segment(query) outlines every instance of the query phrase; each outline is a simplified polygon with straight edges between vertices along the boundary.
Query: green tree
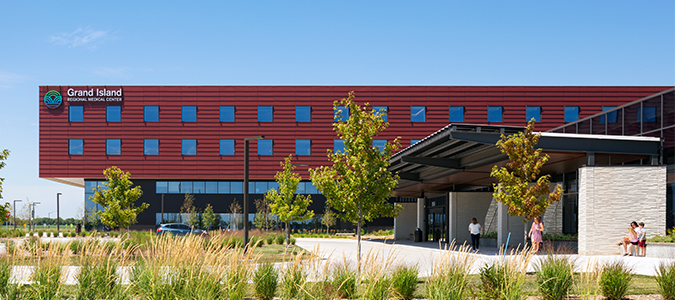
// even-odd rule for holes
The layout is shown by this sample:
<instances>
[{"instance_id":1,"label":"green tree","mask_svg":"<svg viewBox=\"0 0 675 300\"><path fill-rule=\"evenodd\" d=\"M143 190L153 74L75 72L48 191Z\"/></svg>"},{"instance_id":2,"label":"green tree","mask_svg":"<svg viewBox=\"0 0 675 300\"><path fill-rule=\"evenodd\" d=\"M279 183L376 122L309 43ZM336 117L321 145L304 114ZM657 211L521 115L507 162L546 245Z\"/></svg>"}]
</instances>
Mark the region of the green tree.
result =
<instances>
[{"instance_id":1,"label":"green tree","mask_svg":"<svg viewBox=\"0 0 675 300\"><path fill-rule=\"evenodd\" d=\"M354 100L354 92L350 92L348 98L334 101L335 112L340 113L337 107L343 106L349 109L349 115L348 120L339 120L333 124L333 129L344 143L344 151L333 152L328 149L327 156L333 165L310 169L311 179L317 187L325 196L329 204L338 211L338 217L346 221L357 223L357 265L360 273L361 255L361 228L365 221L370 221L379 217L395 217L402 208L388 201L397 183L399 176L388 171L389 163L389 157L400 147L399 138L387 142L382 150L373 146L373 139L381 132L387 128L389 123L383 120L383 116L386 112L374 111L367 103L360 107Z\"/></svg>"},{"instance_id":2,"label":"green tree","mask_svg":"<svg viewBox=\"0 0 675 300\"><path fill-rule=\"evenodd\" d=\"M239 217L239 213L240 213L242 209L241 205L239 205L237 200L235 198L229 207L230 212L231 214L229 227L232 227L232 229L237 230L241 221Z\"/></svg>"},{"instance_id":3,"label":"green tree","mask_svg":"<svg viewBox=\"0 0 675 300\"><path fill-rule=\"evenodd\" d=\"M307 209L312 202L310 195L305 195L295 194L301 178L299 174L293 172L296 167L291 164L292 155L289 155L283 162L279 162L284 171L276 172L275 179L279 185L279 192L275 189L270 189L265 196L273 202L269 204L272 214L276 215L281 222L285 223L286 240L286 244L290 246L290 223L293 221L306 221L314 216L314 212Z\"/></svg>"},{"instance_id":4,"label":"green tree","mask_svg":"<svg viewBox=\"0 0 675 300\"><path fill-rule=\"evenodd\" d=\"M267 230L273 227L273 220L270 206L271 202L270 198L265 197L262 199L255 199L254 201L256 208L256 213L254 218L253 223L257 228Z\"/></svg>"},{"instance_id":5,"label":"green tree","mask_svg":"<svg viewBox=\"0 0 675 300\"><path fill-rule=\"evenodd\" d=\"M6 165L7 164L3 161L6 160L10 153L10 151L6 149L5 149L0 152L0 169L4 168ZM2 184L6 178L0 177L0 198L2 198L2 194L3 190L2 188Z\"/></svg>"},{"instance_id":6,"label":"green tree","mask_svg":"<svg viewBox=\"0 0 675 300\"><path fill-rule=\"evenodd\" d=\"M491 176L496 178L500 182L494 184L494 198L507 206L509 215L523 217L525 222L533 219L537 216L541 216L550 204L560 200L563 192L562 187L558 184L554 191L550 193L550 175L539 176L542 166L548 161L549 156L542 153L542 148L535 149L541 134L533 134L534 124L534 119L527 123L525 132L506 136L502 134L497 144L502 153L506 153L510 161L503 167L493 166Z\"/></svg>"},{"instance_id":7,"label":"green tree","mask_svg":"<svg viewBox=\"0 0 675 300\"><path fill-rule=\"evenodd\" d=\"M122 228L130 226L136 222L137 215L150 206L146 203L143 203L139 206L134 206L135 201L143 194L140 185L132 188L133 182L129 179L130 173L121 170L114 165L103 172L107 182L103 183L107 188L105 189L98 185L94 190L93 201L101 205L105 209L102 211L97 211L96 214L100 219L103 224L114 228L119 227L121 233Z\"/></svg>"},{"instance_id":8,"label":"green tree","mask_svg":"<svg viewBox=\"0 0 675 300\"><path fill-rule=\"evenodd\" d=\"M193 207L195 197L190 193L188 192L187 191L184 197L184 201L180 209L181 221L185 223L189 224L189 215L193 212L197 213L196 212L194 206ZM183 217L184 215L188 215L188 217Z\"/></svg>"},{"instance_id":9,"label":"green tree","mask_svg":"<svg viewBox=\"0 0 675 300\"><path fill-rule=\"evenodd\" d=\"M325 209L321 222L322 225L326 226L327 230L326 232L330 235L330 227L334 226L336 222L336 217L330 206L331 205L326 205Z\"/></svg>"},{"instance_id":10,"label":"green tree","mask_svg":"<svg viewBox=\"0 0 675 300\"><path fill-rule=\"evenodd\" d=\"M4 205L0 206L0 224L2 224L8 220L10 218L11 214L11 204L8 202L7 201Z\"/></svg>"},{"instance_id":11,"label":"green tree","mask_svg":"<svg viewBox=\"0 0 675 300\"><path fill-rule=\"evenodd\" d=\"M207 230L210 230L216 227L216 216L211 205L212 204L207 204L207 205L203 212L202 217L204 225Z\"/></svg>"}]
</instances>

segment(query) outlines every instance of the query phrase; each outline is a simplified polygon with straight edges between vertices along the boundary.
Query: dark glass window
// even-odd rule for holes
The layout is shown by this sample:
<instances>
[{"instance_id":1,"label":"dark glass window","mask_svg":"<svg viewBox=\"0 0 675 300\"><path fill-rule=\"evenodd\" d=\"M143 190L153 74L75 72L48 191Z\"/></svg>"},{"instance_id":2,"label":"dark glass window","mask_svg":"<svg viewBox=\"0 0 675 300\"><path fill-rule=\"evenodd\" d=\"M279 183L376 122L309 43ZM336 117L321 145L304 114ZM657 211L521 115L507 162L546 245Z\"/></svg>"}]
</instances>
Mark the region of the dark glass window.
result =
<instances>
[{"instance_id":1,"label":"dark glass window","mask_svg":"<svg viewBox=\"0 0 675 300\"><path fill-rule=\"evenodd\" d=\"M119 139L106 139L106 154L109 155L120 155L121 153L121 140Z\"/></svg>"},{"instance_id":2,"label":"dark glass window","mask_svg":"<svg viewBox=\"0 0 675 300\"><path fill-rule=\"evenodd\" d=\"M234 155L235 153L235 143L234 139L220 139L220 155Z\"/></svg>"},{"instance_id":3,"label":"dark glass window","mask_svg":"<svg viewBox=\"0 0 675 300\"><path fill-rule=\"evenodd\" d=\"M156 194L163 194L168 193L168 182L164 181L157 181L156 184Z\"/></svg>"},{"instance_id":4,"label":"dark glass window","mask_svg":"<svg viewBox=\"0 0 675 300\"><path fill-rule=\"evenodd\" d=\"M83 106L70 106L68 107L69 117L69 121L72 122L83 122Z\"/></svg>"},{"instance_id":5,"label":"dark glass window","mask_svg":"<svg viewBox=\"0 0 675 300\"><path fill-rule=\"evenodd\" d=\"M566 106L564 109L564 122L573 122L578 120L579 118L579 107L577 106Z\"/></svg>"},{"instance_id":6,"label":"dark glass window","mask_svg":"<svg viewBox=\"0 0 675 300\"><path fill-rule=\"evenodd\" d=\"M386 123L387 121L388 123L388 107L386 106L373 106L373 109L375 113L380 115Z\"/></svg>"},{"instance_id":7,"label":"dark glass window","mask_svg":"<svg viewBox=\"0 0 675 300\"><path fill-rule=\"evenodd\" d=\"M464 107L462 106L449 106L449 122L464 122Z\"/></svg>"},{"instance_id":8,"label":"dark glass window","mask_svg":"<svg viewBox=\"0 0 675 300\"><path fill-rule=\"evenodd\" d=\"M233 106L220 106L220 122L235 122L235 107Z\"/></svg>"},{"instance_id":9,"label":"dark glass window","mask_svg":"<svg viewBox=\"0 0 675 300\"><path fill-rule=\"evenodd\" d=\"M335 141L334 139L334 153L340 152L342 153L346 153L345 150L345 145L343 140L336 139Z\"/></svg>"},{"instance_id":10,"label":"dark glass window","mask_svg":"<svg viewBox=\"0 0 675 300\"><path fill-rule=\"evenodd\" d=\"M656 107L643 107L644 111L642 114L642 121L647 122L656 122ZM641 112L641 108L638 108L637 118L637 122L641 122L640 118Z\"/></svg>"},{"instance_id":11,"label":"dark glass window","mask_svg":"<svg viewBox=\"0 0 675 300\"><path fill-rule=\"evenodd\" d=\"M296 122L311 122L311 106L296 106Z\"/></svg>"},{"instance_id":12,"label":"dark glass window","mask_svg":"<svg viewBox=\"0 0 675 300\"><path fill-rule=\"evenodd\" d=\"M144 155L158 155L159 153L159 140L157 139L145 139L144 142Z\"/></svg>"},{"instance_id":13,"label":"dark glass window","mask_svg":"<svg viewBox=\"0 0 675 300\"><path fill-rule=\"evenodd\" d=\"M258 155L273 155L273 140L271 139L261 139L263 140L258 140Z\"/></svg>"},{"instance_id":14,"label":"dark glass window","mask_svg":"<svg viewBox=\"0 0 675 300\"><path fill-rule=\"evenodd\" d=\"M307 139L296 139L296 155L311 155L311 140Z\"/></svg>"},{"instance_id":15,"label":"dark glass window","mask_svg":"<svg viewBox=\"0 0 675 300\"><path fill-rule=\"evenodd\" d=\"M600 115L600 124L603 124L607 122L610 123L616 123L617 121L617 111L614 111ZM615 108L615 106L603 106L601 110L606 111Z\"/></svg>"},{"instance_id":16,"label":"dark glass window","mask_svg":"<svg viewBox=\"0 0 675 300\"><path fill-rule=\"evenodd\" d=\"M503 108L500 106L488 106L488 122L502 122L502 118Z\"/></svg>"},{"instance_id":17,"label":"dark glass window","mask_svg":"<svg viewBox=\"0 0 675 300\"><path fill-rule=\"evenodd\" d=\"M372 141L373 147L377 148L380 152L383 152L385 149L387 140L375 139Z\"/></svg>"},{"instance_id":18,"label":"dark glass window","mask_svg":"<svg viewBox=\"0 0 675 300\"><path fill-rule=\"evenodd\" d=\"M349 118L349 108L348 108L344 106L338 106L334 107L334 122L347 122Z\"/></svg>"},{"instance_id":19,"label":"dark glass window","mask_svg":"<svg viewBox=\"0 0 675 300\"><path fill-rule=\"evenodd\" d=\"M72 155L82 155L83 153L83 139L69 139L69 154Z\"/></svg>"},{"instance_id":20,"label":"dark glass window","mask_svg":"<svg viewBox=\"0 0 675 300\"><path fill-rule=\"evenodd\" d=\"M106 109L106 121L109 122L120 122L121 120L121 106L107 106Z\"/></svg>"},{"instance_id":21,"label":"dark glass window","mask_svg":"<svg viewBox=\"0 0 675 300\"><path fill-rule=\"evenodd\" d=\"M426 120L426 107L424 106L411 106L411 122L425 122Z\"/></svg>"},{"instance_id":22,"label":"dark glass window","mask_svg":"<svg viewBox=\"0 0 675 300\"><path fill-rule=\"evenodd\" d=\"M159 120L159 106L144 106L144 121L147 122L158 122Z\"/></svg>"},{"instance_id":23,"label":"dark glass window","mask_svg":"<svg viewBox=\"0 0 675 300\"><path fill-rule=\"evenodd\" d=\"M541 122L541 107L539 106L527 106L526 109L526 122L528 122L533 119L537 122Z\"/></svg>"},{"instance_id":24,"label":"dark glass window","mask_svg":"<svg viewBox=\"0 0 675 300\"><path fill-rule=\"evenodd\" d=\"M182 122L196 122L197 120L197 107L195 106L182 106Z\"/></svg>"},{"instance_id":25,"label":"dark glass window","mask_svg":"<svg viewBox=\"0 0 675 300\"><path fill-rule=\"evenodd\" d=\"M273 106L258 106L258 122L273 122Z\"/></svg>"},{"instance_id":26,"label":"dark glass window","mask_svg":"<svg viewBox=\"0 0 675 300\"><path fill-rule=\"evenodd\" d=\"M183 139L182 142L182 149L181 154L184 155L196 155L197 153L197 140L195 139Z\"/></svg>"}]
</instances>

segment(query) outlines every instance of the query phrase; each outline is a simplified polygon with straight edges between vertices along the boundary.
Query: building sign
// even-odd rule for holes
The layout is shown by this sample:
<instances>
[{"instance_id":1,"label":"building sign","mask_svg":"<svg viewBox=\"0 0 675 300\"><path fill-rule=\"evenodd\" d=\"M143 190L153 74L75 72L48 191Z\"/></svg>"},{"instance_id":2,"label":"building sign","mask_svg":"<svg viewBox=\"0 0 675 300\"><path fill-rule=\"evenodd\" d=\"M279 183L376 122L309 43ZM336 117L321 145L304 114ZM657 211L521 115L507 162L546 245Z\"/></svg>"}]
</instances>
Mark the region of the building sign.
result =
<instances>
[{"instance_id":1,"label":"building sign","mask_svg":"<svg viewBox=\"0 0 675 300\"><path fill-rule=\"evenodd\" d=\"M66 101L71 102L119 102L123 101L123 96L122 87L116 90L112 90L105 88L87 88L83 89L69 88L66 93L67 94Z\"/></svg>"},{"instance_id":2,"label":"building sign","mask_svg":"<svg viewBox=\"0 0 675 300\"><path fill-rule=\"evenodd\" d=\"M59 107L62 103L62 98L61 94L57 91L53 90L49 90L45 95L44 98L44 102L47 107L51 109L55 109Z\"/></svg>"}]
</instances>

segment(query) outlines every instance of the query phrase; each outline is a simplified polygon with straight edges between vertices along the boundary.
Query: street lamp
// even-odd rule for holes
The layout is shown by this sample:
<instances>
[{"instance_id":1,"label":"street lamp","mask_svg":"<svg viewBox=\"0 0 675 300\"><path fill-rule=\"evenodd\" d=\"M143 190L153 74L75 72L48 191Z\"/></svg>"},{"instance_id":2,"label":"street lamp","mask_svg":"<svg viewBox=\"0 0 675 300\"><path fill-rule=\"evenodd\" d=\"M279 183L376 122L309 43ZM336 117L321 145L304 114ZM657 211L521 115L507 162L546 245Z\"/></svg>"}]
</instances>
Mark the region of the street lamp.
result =
<instances>
[{"instance_id":1,"label":"street lamp","mask_svg":"<svg viewBox=\"0 0 675 300\"><path fill-rule=\"evenodd\" d=\"M63 194L61 193L57 193L57 236L60 232L60 220L59 203L59 196Z\"/></svg>"},{"instance_id":2,"label":"street lamp","mask_svg":"<svg viewBox=\"0 0 675 300\"><path fill-rule=\"evenodd\" d=\"M33 226L31 226L34 231L35 228L34 224L32 224L34 222L35 216L35 206L38 204L42 204L39 202L33 202L32 204L33 208L31 212L31 218L32 218L31 225Z\"/></svg>"},{"instance_id":3,"label":"street lamp","mask_svg":"<svg viewBox=\"0 0 675 300\"><path fill-rule=\"evenodd\" d=\"M13 216L14 230L16 230L16 203L18 202L22 202L22 200L14 200L13 211L14 212Z\"/></svg>"},{"instance_id":4,"label":"street lamp","mask_svg":"<svg viewBox=\"0 0 675 300\"><path fill-rule=\"evenodd\" d=\"M259 140L264 139L264 136L261 135L257 136L244 138L245 144L245 155L244 190L243 218L244 226L244 252L248 246L249 239L248 234L248 214L249 210L248 203L248 198L249 190L248 192L249 170L249 141L255 140Z\"/></svg>"}]
</instances>

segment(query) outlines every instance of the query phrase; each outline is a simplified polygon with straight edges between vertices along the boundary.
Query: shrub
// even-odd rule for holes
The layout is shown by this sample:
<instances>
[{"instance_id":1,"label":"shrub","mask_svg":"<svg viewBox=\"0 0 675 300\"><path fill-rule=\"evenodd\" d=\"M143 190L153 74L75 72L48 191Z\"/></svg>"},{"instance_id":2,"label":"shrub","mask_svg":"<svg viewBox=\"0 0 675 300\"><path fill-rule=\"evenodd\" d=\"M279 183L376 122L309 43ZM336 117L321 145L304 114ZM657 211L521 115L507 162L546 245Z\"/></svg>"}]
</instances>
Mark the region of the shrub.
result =
<instances>
[{"instance_id":1,"label":"shrub","mask_svg":"<svg viewBox=\"0 0 675 300\"><path fill-rule=\"evenodd\" d=\"M56 257L52 256L45 258L41 258L38 263L32 276L32 281L35 282L31 286L36 299L58 299L60 296L62 286L60 282L62 266L61 261Z\"/></svg>"},{"instance_id":2,"label":"shrub","mask_svg":"<svg viewBox=\"0 0 675 300\"><path fill-rule=\"evenodd\" d=\"M354 298L356 294L356 272L352 269L346 264L336 266L332 269L331 276L331 286L333 291L335 291L337 297L341 299L343 298L350 299Z\"/></svg>"},{"instance_id":3,"label":"shrub","mask_svg":"<svg viewBox=\"0 0 675 300\"><path fill-rule=\"evenodd\" d=\"M296 243L296 239L295 238L291 238L290 240L290 244L293 245L297 244Z\"/></svg>"},{"instance_id":4,"label":"shrub","mask_svg":"<svg viewBox=\"0 0 675 300\"><path fill-rule=\"evenodd\" d=\"M538 289L545 300L559 300L565 298L568 294L574 282L573 274L574 272L575 261L565 256L556 256L548 255L548 256L535 265L536 279L538 285Z\"/></svg>"},{"instance_id":5,"label":"shrub","mask_svg":"<svg viewBox=\"0 0 675 300\"><path fill-rule=\"evenodd\" d=\"M297 298L301 287L305 287L304 286L306 282L306 277L304 273L299 264L296 263L285 269L281 275L281 298L284 299L288 299L288 300Z\"/></svg>"},{"instance_id":6,"label":"shrub","mask_svg":"<svg viewBox=\"0 0 675 300\"><path fill-rule=\"evenodd\" d=\"M276 234L269 234L265 236L265 243L268 245L273 245L276 239Z\"/></svg>"},{"instance_id":7,"label":"shrub","mask_svg":"<svg viewBox=\"0 0 675 300\"><path fill-rule=\"evenodd\" d=\"M524 296L523 287L525 280L525 273L530 260L533 253L526 249L513 251L508 258L501 253L499 257L505 257L501 260L497 260L491 264L483 266L480 270L481 288L481 292L485 298L490 299L510 300L515 299L520 299Z\"/></svg>"},{"instance_id":8,"label":"shrub","mask_svg":"<svg viewBox=\"0 0 675 300\"><path fill-rule=\"evenodd\" d=\"M8 286L12 268L13 265L9 255L0 258L0 297L4 298L7 296Z\"/></svg>"},{"instance_id":9,"label":"shrub","mask_svg":"<svg viewBox=\"0 0 675 300\"><path fill-rule=\"evenodd\" d=\"M285 238L283 235L276 235L275 239L275 243L281 245L283 245L284 244Z\"/></svg>"},{"instance_id":10,"label":"shrub","mask_svg":"<svg viewBox=\"0 0 675 300\"><path fill-rule=\"evenodd\" d=\"M249 239L249 247L256 247L261 246L263 245L263 241L261 237L255 236L251 236Z\"/></svg>"},{"instance_id":11,"label":"shrub","mask_svg":"<svg viewBox=\"0 0 675 300\"><path fill-rule=\"evenodd\" d=\"M412 298L416 290L418 281L418 274L419 270L417 266L401 266L394 270L391 276L392 282L392 287L394 295L398 298L407 300Z\"/></svg>"},{"instance_id":12,"label":"shrub","mask_svg":"<svg viewBox=\"0 0 675 300\"><path fill-rule=\"evenodd\" d=\"M622 299L625 295L629 284L632 278L631 270L625 265L623 261L614 261L603 265L602 273L600 276L600 288L603 296L609 300L617 300Z\"/></svg>"},{"instance_id":13,"label":"shrub","mask_svg":"<svg viewBox=\"0 0 675 300\"><path fill-rule=\"evenodd\" d=\"M278 280L278 274L274 267L272 263L264 263L258 267L253 277L254 289L255 295L259 298L265 300L269 300L273 298L275 294L277 288Z\"/></svg>"},{"instance_id":14,"label":"shrub","mask_svg":"<svg viewBox=\"0 0 675 300\"><path fill-rule=\"evenodd\" d=\"M659 293L661 294L664 300L675 300L675 260L670 262L661 262L656 269L656 273L655 280L657 281Z\"/></svg>"}]
</instances>

